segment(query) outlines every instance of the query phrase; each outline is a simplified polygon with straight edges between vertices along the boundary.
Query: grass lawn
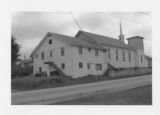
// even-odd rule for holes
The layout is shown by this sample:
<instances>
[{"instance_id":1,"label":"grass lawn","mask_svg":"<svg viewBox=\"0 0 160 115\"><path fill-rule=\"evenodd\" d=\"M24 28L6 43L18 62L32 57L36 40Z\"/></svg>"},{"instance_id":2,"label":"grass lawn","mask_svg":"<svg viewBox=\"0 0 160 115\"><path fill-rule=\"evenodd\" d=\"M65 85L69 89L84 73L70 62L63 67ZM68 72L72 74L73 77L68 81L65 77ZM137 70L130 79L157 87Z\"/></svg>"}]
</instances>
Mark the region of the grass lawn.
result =
<instances>
[{"instance_id":1,"label":"grass lawn","mask_svg":"<svg viewBox=\"0 0 160 115\"><path fill-rule=\"evenodd\" d=\"M111 93L105 93L105 91L103 91L99 93L92 96L80 98L81 99L77 99L54 104L55 105L152 105L152 85L147 85L149 86L145 86L137 88L127 90Z\"/></svg>"},{"instance_id":2,"label":"grass lawn","mask_svg":"<svg viewBox=\"0 0 160 115\"><path fill-rule=\"evenodd\" d=\"M53 80L53 77L40 77L28 76L20 78L14 79L11 80L11 87L12 91L20 91L31 90L44 89L49 88L60 87L72 85L75 85L87 83L103 81L109 80L122 79L122 78L135 77L142 76L140 75L133 75L135 76L131 75L133 76L124 76L112 78L108 76L87 76L79 78L73 79L72 80L69 76L68 78L66 77L64 78L63 76L62 82L55 82L57 81ZM143 75L145 75L144 73Z\"/></svg>"}]
</instances>

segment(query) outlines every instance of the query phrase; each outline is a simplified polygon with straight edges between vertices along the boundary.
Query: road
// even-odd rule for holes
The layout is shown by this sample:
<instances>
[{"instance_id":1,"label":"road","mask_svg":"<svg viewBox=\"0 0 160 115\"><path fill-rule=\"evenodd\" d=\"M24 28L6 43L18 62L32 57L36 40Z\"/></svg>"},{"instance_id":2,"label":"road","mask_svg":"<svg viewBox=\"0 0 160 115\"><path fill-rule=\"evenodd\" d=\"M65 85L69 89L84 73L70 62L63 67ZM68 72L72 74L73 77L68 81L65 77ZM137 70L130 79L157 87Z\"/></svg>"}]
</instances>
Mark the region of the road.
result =
<instances>
[{"instance_id":1,"label":"road","mask_svg":"<svg viewBox=\"0 0 160 115\"><path fill-rule=\"evenodd\" d=\"M122 79L107 81L93 83L78 85L68 86L56 88L52 88L39 90L30 91L18 92L12 93L11 97L12 101L12 105L31 104L31 105L38 104L46 104L55 103L63 101L70 100L83 97L86 96L91 95L99 91L106 90L104 91L110 92L114 92L122 90L129 89L133 88L147 85L152 83L152 77L151 75L147 75L145 76L135 77Z\"/></svg>"}]
</instances>

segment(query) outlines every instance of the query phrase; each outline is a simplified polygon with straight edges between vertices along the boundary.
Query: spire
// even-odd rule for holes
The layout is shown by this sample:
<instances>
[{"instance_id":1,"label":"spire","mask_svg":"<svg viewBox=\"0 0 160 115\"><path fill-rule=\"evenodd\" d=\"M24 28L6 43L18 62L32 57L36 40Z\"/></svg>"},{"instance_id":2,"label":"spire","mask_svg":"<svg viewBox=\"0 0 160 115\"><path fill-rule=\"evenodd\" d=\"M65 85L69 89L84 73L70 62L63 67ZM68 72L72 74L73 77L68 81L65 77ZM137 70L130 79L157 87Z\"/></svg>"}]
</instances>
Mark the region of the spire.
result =
<instances>
[{"instance_id":1,"label":"spire","mask_svg":"<svg viewBox=\"0 0 160 115\"><path fill-rule=\"evenodd\" d=\"M124 37L122 29L121 20L120 23L120 31L119 40L124 42Z\"/></svg>"},{"instance_id":2,"label":"spire","mask_svg":"<svg viewBox=\"0 0 160 115\"><path fill-rule=\"evenodd\" d=\"M120 21L120 35L123 35L121 23Z\"/></svg>"}]
</instances>

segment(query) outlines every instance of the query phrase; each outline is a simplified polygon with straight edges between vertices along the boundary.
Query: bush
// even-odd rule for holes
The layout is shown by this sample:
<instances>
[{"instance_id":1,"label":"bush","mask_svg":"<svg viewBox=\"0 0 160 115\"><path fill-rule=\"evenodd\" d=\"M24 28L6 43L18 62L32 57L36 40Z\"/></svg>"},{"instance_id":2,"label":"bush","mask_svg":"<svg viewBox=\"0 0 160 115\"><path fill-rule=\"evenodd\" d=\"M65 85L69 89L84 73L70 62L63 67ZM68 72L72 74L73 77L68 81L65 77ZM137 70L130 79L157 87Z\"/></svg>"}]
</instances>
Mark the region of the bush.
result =
<instances>
[{"instance_id":1,"label":"bush","mask_svg":"<svg viewBox=\"0 0 160 115\"><path fill-rule=\"evenodd\" d=\"M19 77L31 75L33 72L33 67L31 66L27 66L22 68L22 65L20 64L13 64L11 70L11 77L13 78L17 76Z\"/></svg>"}]
</instances>

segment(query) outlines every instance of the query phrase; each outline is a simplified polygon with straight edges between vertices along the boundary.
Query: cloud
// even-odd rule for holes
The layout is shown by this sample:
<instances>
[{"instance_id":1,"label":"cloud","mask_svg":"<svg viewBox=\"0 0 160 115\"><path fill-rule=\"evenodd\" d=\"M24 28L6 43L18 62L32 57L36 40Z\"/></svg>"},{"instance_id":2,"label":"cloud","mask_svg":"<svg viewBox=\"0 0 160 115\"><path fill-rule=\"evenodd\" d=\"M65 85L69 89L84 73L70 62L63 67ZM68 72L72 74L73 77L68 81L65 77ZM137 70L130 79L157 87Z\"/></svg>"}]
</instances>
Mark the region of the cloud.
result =
<instances>
[{"instance_id":1,"label":"cloud","mask_svg":"<svg viewBox=\"0 0 160 115\"><path fill-rule=\"evenodd\" d=\"M20 36L18 37L22 37L30 39L33 37L38 37L42 35L43 35L49 31L54 32L62 32L66 30L68 26L66 26L52 15L49 13L46 14L42 13L35 13L27 12L25 13L16 14L14 15L13 13L12 22L12 33L15 33L13 34ZM64 16L63 19L65 20Z\"/></svg>"},{"instance_id":2,"label":"cloud","mask_svg":"<svg viewBox=\"0 0 160 115\"><path fill-rule=\"evenodd\" d=\"M28 57L32 51L47 32L51 32L74 36L79 29L71 14L67 12L53 12L55 13L49 12L18 12L12 14L12 24L11 29L12 33L17 39L17 40L21 45L22 46L21 53L25 53ZM112 12L108 13L102 12L97 13L85 12L74 12L73 14L77 21L80 26L81 26L82 30L91 32L107 36L113 37L117 39L118 39L119 31L119 23L121 19L123 30L123 32L126 38L132 36L138 35L146 37L145 38L144 43L146 52L151 54L151 38L152 40L151 33L151 18L139 13L132 13L126 12L122 13Z\"/></svg>"},{"instance_id":3,"label":"cloud","mask_svg":"<svg viewBox=\"0 0 160 115\"><path fill-rule=\"evenodd\" d=\"M73 23L72 18L70 15L66 16L66 14L56 13L57 14L52 13L48 13L32 12L25 12L21 13L16 13L12 14L12 23L11 30L12 34L16 37L19 44L21 44L21 53L23 54L25 53L28 57L32 51L36 46L39 41L44 37L47 32L62 33L60 34L72 35L77 32L76 29L76 25L72 24ZM72 25L74 26L69 26Z\"/></svg>"},{"instance_id":4,"label":"cloud","mask_svg":"<svg viewBox=\"0 0 160 115\"><path fill-rule=\"evenodd\" d=\"M101 34L104 35L109 35L111 32L113 37L115 34L115 28L118 29L119 23L119 22L111 17L108 16L103 13L98 13L98 12L96 13L82 13L79 15L77 16L75 13L75 17L78 17L77 20L82 29L88 31ZM113 31L114 29L114 33Z\"/></svg>"},{"instance_id":5,"label":"cloud","mask_svg":"<svg viewBox=\"0 0 160 115\"><path fill-rule=\"evenodd\" d=\"M29 54L33 51L33 47L34 49L36 45L37 46L39 42L40 42L42 38L41 39L39 38L32 38L32 40L28 39L25 39L21 41L21 46L23 44L22 48L20 49L21 55L22 58L24 55L24 54L28 56L31 55Z\"/></svg>"}]
</instances>

